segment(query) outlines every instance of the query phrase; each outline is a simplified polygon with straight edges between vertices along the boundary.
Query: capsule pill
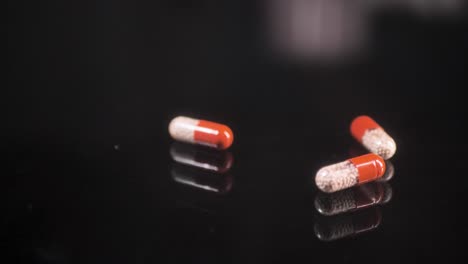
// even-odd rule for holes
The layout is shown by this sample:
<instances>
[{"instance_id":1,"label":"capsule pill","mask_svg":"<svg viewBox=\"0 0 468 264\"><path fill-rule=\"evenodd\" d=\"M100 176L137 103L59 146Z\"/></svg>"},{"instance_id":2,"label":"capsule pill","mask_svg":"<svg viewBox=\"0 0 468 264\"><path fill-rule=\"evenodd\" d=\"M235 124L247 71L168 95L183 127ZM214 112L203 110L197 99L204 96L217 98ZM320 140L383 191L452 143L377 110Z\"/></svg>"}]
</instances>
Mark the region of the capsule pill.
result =
<instances>
[{"instance_id":1,"label":"capsule pill","mask_svg":"<svg viewBox=\"0 0 468 264\"><path fill-rule=\"evenodd\" d=\"M352 136L363 145L366 149L375 154L379 155L385 159L389 159L395 154L396 150L396 144L392 137L387 134L380 125L376 123L373 119L368 116L359 116L353 120L351 124L350 129Z\"/></svg>"},{"instance_id":2,"label":"capsule pill","mask_svg":"<svg viewBox=\"0 0 468 264\"><path fill-rule=\"evenodd\" d=\"M172 120L169 125L169 132L172 138L178 141L195 144L203 145L222 150L229 148L232 144L233 140L233 134L231 129L225 125L204 120L200 120L182 116L178 116Z\"/></svg>"},{"instance_id":3,"label":"capsule pill","mask_svg":"<svg viewBox=\"0 0 468 264\"><path fill-rule=\"evenodd\" d=\"M378 179L384 175L386 168L385 161L378 155L372 153L349 159L345 161L323 167L317 173L315 179L316 184L319 189L324 192L331 193L358 185Z\"/></svg>"}]
</instances>

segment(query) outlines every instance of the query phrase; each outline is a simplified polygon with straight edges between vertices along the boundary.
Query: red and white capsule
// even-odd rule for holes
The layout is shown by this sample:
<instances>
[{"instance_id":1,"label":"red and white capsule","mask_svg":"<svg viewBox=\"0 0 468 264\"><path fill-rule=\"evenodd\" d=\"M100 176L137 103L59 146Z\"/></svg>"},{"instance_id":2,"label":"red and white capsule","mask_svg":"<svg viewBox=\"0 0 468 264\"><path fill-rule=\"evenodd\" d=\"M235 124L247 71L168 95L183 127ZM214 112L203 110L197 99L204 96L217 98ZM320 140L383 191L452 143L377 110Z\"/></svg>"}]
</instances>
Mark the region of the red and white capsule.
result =
<instances>
[{"instance_id":1,"label":"red and white capsule","mask_svg":"<svg viewBox=\"0 0 468 264\"><path fill-rule=\"evenodd\" d=\"M378 155L371 153L346 160L346 161L341 162L321 168L317 173L315 179L316 184L319 189L324 192L331 193L358 185L375 180L382 177L386 170L385 161Z\"/></svg>"},{"instance_id":2,"label":"red and white capsule","mask_svg":"<svg viewBox=\"0 0 468 264\"><path fill-rule=\"evenodd\" d=\"M188 143L203 145L222 150L229 148L233 142L233 135L232 131L228 126L208 121L195 119L183 116L179 116L172 120L169 125L169 132L172 138L175 140Z\"/></svg>"},{"instance_id":3,"label":"red and white capsule","mask_svg":"<svg viewBox=\"0 0 468 264\"><path fill-rule=\"evenodd\" d=\"M380 125L376 123L373 119L368 116L359 116L352 121L350 128L352 136L363 145L366 149L375 154L379 155L385 159L389 159L395 154L396 150L396 144L392 137L387 134Z\"/></svg>"}]
</instances>

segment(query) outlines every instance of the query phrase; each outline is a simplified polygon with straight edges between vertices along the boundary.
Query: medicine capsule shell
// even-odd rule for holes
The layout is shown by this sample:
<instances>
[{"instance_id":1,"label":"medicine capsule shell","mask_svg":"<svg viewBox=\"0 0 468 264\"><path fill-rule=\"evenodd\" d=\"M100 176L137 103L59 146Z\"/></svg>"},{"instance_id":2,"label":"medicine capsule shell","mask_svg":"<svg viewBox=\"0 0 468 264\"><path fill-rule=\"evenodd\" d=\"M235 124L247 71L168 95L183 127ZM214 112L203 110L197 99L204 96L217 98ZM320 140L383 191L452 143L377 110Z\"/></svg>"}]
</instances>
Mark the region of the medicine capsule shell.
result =
<instances>
[{"instance_id":1,"label":"medicine capsule shell","mask_svg":"<svg viewBox=\"0 0 468 264\"><path fill-rule=\"evenodd\" d=\"M175 140L188 143L203 145L222 150L229 148L233 142L233 135L232 131L228 126L204 120L200 120L182 116L178 116L172 120L169 125L169 132L172 138Z\"/></svg>"},{"instance_id":2,"label":"medicine capsule shell","mask_svg":"<svg viewBox=\"0 0 468 264\"><path fill-rule=\"evenodd\" d=\"M319 189L324 192L331 193L358 185L378 179L384 175L386 168L385 161L378 155L372 153L360 156L341 162L321 168L317 173L315 179L316 184Z\"/></svg>"},{"instance_id":3,"label":"medicine capsule shell","mask_svg":"<svg viewBox=\"0 0 468 264\"><path fill-rule=\"evenodd\" d=\"M380 125L376 123L373 119L368 116L359 116L353 120L351 124L350 129L352 136L358 141L367 149L371 152L377 154L385 159L389 159L395 154L396 150L396 144L392 137L387 134Z\"/></svg>"}]
</instances>

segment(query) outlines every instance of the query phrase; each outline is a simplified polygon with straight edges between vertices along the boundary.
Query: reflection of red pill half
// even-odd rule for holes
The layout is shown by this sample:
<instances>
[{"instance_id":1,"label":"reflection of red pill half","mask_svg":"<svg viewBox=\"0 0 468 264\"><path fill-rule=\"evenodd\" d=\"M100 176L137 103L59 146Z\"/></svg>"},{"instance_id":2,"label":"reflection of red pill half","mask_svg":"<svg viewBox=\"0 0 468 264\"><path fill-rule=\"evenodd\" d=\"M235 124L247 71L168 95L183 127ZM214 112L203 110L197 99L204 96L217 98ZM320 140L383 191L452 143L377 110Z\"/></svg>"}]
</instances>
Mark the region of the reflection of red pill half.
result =
<instances>
[{"instance_id":1,"label":"reflection of red pill half","mask_svg":"<svg viewBox=\"0 0 468 264\"><path fill-rule=\"evenodd\" d=\"M172 120L169 125L169 132L172 138L178 141L208 146L218 149L227 149L232 145L233 139L233 135L232 131L228 126L208 121L195 119L187 117L179 116Z\"/></svg>"},{"instance_id":2,"label":"reflection of red pill half","mask_svg":"<svg viewBox=\"0 0 468 264\"><path fill-rule=\"evenodd\" d=\"M323 167L317 172L315 179L316 184L319 189L324 192L331 193L378 179L384 175L386 168L385 161L380 156L371 153L346 160L338 163Z\"/></svg>"},{"instance_id":3,"label":"reflection of red pill half","mask_svg":"<svg viewBox=\"0 0 468 264\"><path fill-rule=\"evenodd\" d=\"M396 150L396 144L392 137L391 137L371 118L367 116L359 116L352 121L350 128L352 136L358 141L367 149L371 152L381 156L385 159L389 159L395 154Z\"/></svg>"},{"instance_id":4,"label":"reflection of red pill half","mask_svg":"<svg viewBox=\"0 0 468 264\"><path fill-rule=\"evenodd\" d=\"M175 142L173 143L170 149L170 154L173 160L181 164L190 166L219 173L225 173L231 169L233 162L233 158L232 154L228 151L220 151L192 145Z\"/></svg>"}]
</instances>

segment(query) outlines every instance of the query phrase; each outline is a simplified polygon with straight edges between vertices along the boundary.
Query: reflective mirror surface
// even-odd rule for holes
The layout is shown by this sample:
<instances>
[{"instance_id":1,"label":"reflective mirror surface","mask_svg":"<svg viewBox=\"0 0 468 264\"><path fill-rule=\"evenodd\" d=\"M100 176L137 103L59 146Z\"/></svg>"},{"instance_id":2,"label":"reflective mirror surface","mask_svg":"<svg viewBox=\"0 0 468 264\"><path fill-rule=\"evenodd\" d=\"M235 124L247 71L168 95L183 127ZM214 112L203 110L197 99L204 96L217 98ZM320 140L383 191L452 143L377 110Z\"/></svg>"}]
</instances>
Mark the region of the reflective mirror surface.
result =
<instances>
[{"instance_id":1,"label":"reflective mirror surface","mask_svg":"<svg viewBox=\"0 0 468 264\"><path fill-rule=\"evenodd\" d=\"M283 263L461 263L465 256L467 184L466 95L467 20L463 1L307 1L105 1L33 1L29 3L14 1L8 4L8 22L5 26L8 38L6 104L2 150L6 157L1 186L3 195L2 237L6 243L4 263L236 263L244 264ZM313 181L319 168L367 153L350 134L350 123L358 115L370 115L397 143L397 152L388 162L384 181L371 183L330 195L320 193ZM187 116L229 125L234 135L233 145L225 152L174 142L167 131L169 123L175 116Z\"/></svg>"}]
</instances>

